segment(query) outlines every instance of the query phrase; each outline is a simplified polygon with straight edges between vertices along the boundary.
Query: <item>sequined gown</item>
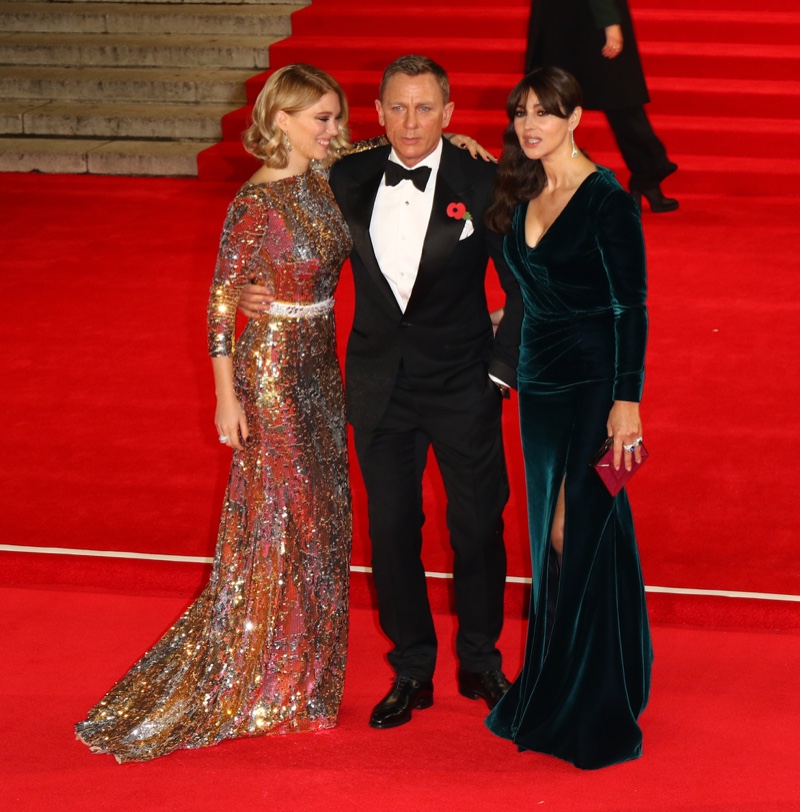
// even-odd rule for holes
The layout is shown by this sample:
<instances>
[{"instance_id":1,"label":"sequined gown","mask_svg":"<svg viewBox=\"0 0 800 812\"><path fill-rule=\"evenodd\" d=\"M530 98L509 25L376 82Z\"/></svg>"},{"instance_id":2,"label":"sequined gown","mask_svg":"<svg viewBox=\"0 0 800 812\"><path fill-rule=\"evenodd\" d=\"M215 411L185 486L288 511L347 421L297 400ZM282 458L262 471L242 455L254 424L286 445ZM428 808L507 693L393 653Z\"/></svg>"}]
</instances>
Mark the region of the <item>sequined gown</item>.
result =
<instances>
[{"instance_id":1,"label":"sequined gown","mask_svg":"<svg viewBox=\"0 0 800 812\"><path fill-rule=\"evenodd\" d=\"M118 761L145 761L181 748L198 748L239 737L325 729L335 725L342 694L346 655L351 516L342 382L336 354L332 298L341 267L351 248L350 237L324 175L314 170L269 184L245 184L231 204L224 227L208 310L210 355L233 355L235 390L245 409L250 435L244 451L234 451L221 519L212 576L205 590L168 632L89 713L76 728L79 737L95 751L114 754ZM277 297L269 315L249 322L233 350L234 321L240 288L251 279L268 285Z\"/></svg>"}]
</instances>

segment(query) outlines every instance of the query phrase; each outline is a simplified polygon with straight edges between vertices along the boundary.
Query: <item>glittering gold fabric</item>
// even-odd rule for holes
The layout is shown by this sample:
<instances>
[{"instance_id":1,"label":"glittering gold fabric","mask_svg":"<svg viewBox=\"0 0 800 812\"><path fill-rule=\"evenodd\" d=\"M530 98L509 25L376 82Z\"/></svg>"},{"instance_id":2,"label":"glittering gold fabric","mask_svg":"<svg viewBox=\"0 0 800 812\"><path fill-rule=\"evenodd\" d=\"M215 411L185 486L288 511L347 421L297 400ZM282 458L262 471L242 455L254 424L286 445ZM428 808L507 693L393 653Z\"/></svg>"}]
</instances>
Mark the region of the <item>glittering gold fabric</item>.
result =
<instances>
[{"instance_id":1,"label":"glittering gold fabric","mask_svg":"<svg viewBox=\"0 0 800 812\"><path fill-rule=\"evenodd\" d=\"M351 519L342 382L335 350L334 319L330 299L352 243L324 175L314 170L270 184L245 184L231 204L223 231L208 313L210 354L234 356L235 389L245 409L250 435L245 450L234 454L221 520L212 577L205 590L180 619L76 727L79 737L95 751L112 753L120 761L144 761L181 748L198 748L236 737L325 729L334 726L342 696L346 650ZM250 322L233 348L235 310L241 286L253 278L271 287L279 303L278 312Z\"/></svg>"}]
</instances>

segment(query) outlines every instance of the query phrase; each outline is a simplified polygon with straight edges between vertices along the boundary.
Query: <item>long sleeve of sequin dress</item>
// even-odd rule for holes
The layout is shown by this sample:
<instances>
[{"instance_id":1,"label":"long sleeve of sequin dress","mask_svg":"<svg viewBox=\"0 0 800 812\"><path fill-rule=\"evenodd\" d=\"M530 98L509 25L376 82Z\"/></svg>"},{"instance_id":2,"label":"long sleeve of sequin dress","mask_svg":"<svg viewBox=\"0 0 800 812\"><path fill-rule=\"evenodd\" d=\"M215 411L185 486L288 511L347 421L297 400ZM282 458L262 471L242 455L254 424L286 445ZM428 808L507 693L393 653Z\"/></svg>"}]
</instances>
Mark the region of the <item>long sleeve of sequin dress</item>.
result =
<instances>
[{"instance_id":1,"label":"long sleeve of sequin dress","mask_svg":"<svg viewBox=\"0 0 800 812\"><path fill-rule=\"evenodd\" d=\"M336 353L332 296L343 263L351 248L350 236L324 176L313 171L265 185L246 184L232 201L224 227L208 311L210 355L233 355L235 391L246 413L250 436L243 451L234 451L222 512L212 576L205 590L166 634L90 712L76 728L78 736L96 752L112 753L119 761L145 761L181 748L199 748L237 737L326 729L335 725L342 695L346 655L351 517L343 391ZM277 297L268 316L249 322L234 346L234 319L240 287L251 279L269 286Z\"/></svg>"},{"instance_id":2,"label":"long sleeve of sequin dress","mask_svg":"<svg viewBox=\"0 0 800 812\"><path fill-rule=\"evenodd\" d=\"M639 757L643 738L637 721L649 698L652 653L644 589L631 510L625 489L613 498L588 463L607 436L606 423L613 401L640 401L642 391L647 330L645 256L640 216L634 202L609 171L598 167L583 183L534 248L525 243L526 203L516 209L511 233L505 240L505 256L519 281L525 305L518 373L520 426L525 468L533 578L529 627L523 671L489 716L486 724L496 734L510 739L522 748L554 755L584 769L593 769ZM565 487L564 543L560 577L556 575L550 538L556 500L563 480Z\"/></svg>"}]
</instances>

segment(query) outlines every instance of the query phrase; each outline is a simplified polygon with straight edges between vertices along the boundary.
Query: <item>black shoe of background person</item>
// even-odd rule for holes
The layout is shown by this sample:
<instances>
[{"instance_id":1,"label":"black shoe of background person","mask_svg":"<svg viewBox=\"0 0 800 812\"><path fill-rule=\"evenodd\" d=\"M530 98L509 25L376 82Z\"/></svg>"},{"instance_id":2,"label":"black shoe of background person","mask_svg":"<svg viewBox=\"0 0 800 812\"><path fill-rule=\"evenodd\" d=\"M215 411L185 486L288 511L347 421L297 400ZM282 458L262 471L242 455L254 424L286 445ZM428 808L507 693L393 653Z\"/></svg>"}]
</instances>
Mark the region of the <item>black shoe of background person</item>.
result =
<instances>
[{"instance_id":1,"label":"black shoe of background person","mask_svg":"<svg viewBox=\"0 0 800 812\"><path fill-rule=\"evenodd\" d=\"M489 709L493 709L502 696L507 692L511 684L500 669L483 672L471 672L459 668L458 675L458 686L460 694L471 699L484 699Z\"/></svg>"},{"instance_id":2,"label":"black shoe of background person","mask_svg":"<svg viewBox=\"0 0 800 812\"><path fill-rule=\"evenodd\" d=\"M641 211L643 197L648 201L651 211L655 213L664 213L673 211L679 208L679 201L675 199L666 197L661 190L659 185L646 189L631 189L631 193Z\"/></svg>"},{"instance_id":3,"label":"black shoe of background person","mask_svg":"<svg viewBox=\"0 0 800 812\"><path fill-rule=\"evenodd\" d=\"M423 681L400 675L394 678L392 688L388 694L374 707L368 726L379 729L396 727L411 721L412 710L420 710L430 707L433 703L433 684L431 680Z\"/></svg>"}]
</instances>

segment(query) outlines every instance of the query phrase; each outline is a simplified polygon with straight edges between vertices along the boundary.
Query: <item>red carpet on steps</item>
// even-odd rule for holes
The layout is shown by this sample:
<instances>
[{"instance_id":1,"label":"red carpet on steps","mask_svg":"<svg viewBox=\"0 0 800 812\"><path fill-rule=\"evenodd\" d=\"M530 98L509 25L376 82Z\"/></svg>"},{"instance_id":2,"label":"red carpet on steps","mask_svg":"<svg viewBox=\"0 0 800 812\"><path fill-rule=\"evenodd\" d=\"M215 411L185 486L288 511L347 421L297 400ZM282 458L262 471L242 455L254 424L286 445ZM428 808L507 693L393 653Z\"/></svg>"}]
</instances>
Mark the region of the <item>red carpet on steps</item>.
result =
<instances>
[{"instance_id":1,"label":"red carpet on steps","mask_svg":"<svg viewBox=\"0 0 800 812\"><path fill-rule=\"evenodd\" d=\"M629 0L652 99L648 109L655 128L682 169L665 184L668 192L743 195L796 194L800 180L800 10L795 0L764 0L756 8L750 0ZM318 0L293 15L293 36L270 47L270 64L275 68L297 61L309 61L331 71L341 82L351 100L354 135L365 138L378 132L373 102L382 68L392 59L407 52L423 53L440 61L450 71L455 110L452 127L477 137L482 143L499 151L505 119L503 113L506 96L523 69L529 0L509 0L489 6L480 0L433 0L429 3L413 2L399 13L392 5L346 0ZM241 148L238 137L248 122L250 105L223 120L224 141L199 156L201 176L210 179L245 179L254 165ZM595 161L627 175L603 115L590 112L581 125L579 142ZM247 86L251 106L269 73L254 77Z\"/></svg>"}]
</instances>

